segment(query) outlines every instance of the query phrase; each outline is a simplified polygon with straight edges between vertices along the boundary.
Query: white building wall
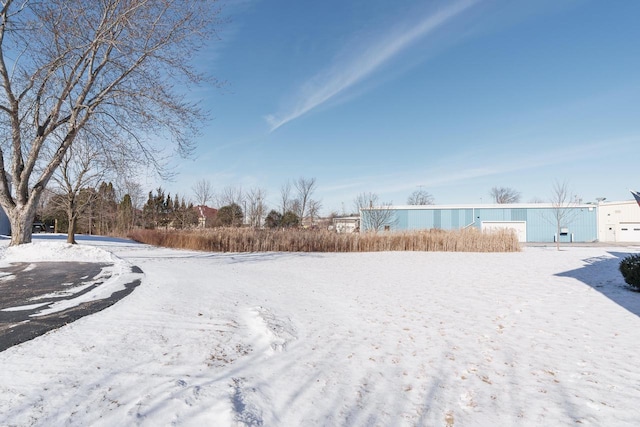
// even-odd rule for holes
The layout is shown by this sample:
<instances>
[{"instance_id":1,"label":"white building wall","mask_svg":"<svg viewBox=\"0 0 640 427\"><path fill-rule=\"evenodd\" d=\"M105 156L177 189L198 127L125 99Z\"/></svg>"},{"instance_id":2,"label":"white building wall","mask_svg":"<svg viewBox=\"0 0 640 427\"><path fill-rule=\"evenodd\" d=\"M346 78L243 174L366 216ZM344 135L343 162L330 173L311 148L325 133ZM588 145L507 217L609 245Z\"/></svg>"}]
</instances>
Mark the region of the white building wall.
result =
<instances>
[{"instance_id":1,"label":"white building wall","mask_svg":"<svg viewBox=\"0 0 640 427\"><path fill-rule=\"evenodd\" d=\"M338 233L352 233L356 231L359 227L360 217L353 217L333 218L333 229Z\"/></svg>"},{"instance_id":2,"label":"white building wall","mask_svg":"<svg viewBox=\"0 0 640 427\"><path fill-rule=\"evenodd\" d=\"M636 201L611 202L603 202L598 205L598 231L599 241L604 242L640 242L640 207Z\"/></svg>"}]
</instances>

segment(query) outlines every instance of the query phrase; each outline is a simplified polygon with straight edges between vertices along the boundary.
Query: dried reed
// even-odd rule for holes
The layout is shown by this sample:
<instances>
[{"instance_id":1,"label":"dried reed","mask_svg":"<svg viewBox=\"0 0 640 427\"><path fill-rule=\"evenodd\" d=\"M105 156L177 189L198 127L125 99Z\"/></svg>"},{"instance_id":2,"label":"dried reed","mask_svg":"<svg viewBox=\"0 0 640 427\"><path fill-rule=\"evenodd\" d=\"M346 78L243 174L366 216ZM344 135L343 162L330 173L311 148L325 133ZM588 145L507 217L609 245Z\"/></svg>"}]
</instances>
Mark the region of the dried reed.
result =
<instances>
[{"instance_id":1,"label":"dried reed","mask_svg":"<svg viewBox=\"0 0 640 427\"><path fill-rule=\"evenodd\" d=\"M338 234L334 232L313 230L262 230L246 228L213 228L215 229L181 230L133 230L128 236L139 242L157 246L215 252L365 252L388 251L439 251L462 252L515 252L521 250L515 232L508 230L484 232L474 228L447 231L435 229L411 232L399 232Z\"/></svg>"}]
</instances>

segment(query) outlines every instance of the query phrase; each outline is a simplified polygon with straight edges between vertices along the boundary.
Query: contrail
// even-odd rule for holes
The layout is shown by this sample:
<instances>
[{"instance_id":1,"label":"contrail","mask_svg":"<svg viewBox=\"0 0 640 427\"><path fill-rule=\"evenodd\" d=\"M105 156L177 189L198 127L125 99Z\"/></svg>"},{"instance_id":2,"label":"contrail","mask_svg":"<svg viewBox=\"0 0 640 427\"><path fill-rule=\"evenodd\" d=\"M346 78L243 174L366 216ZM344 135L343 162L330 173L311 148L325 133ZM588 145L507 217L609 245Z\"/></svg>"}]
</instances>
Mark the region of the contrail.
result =
<instances>
[{"instance_id":1,"label":"contrail","mask_svg":"<svg viewBox=\"0 0 640 427\"><path fill-rule=\"evenodd\" d=\"M326 102L372 73L399 53L413 42L442 26L475 4L477 0L459 2L448 8L426 17L415 26L408 30L398 34L387 35L378 42L367 47L364 52L348 63L336 63L314 76L297 92L295 106L277 115L269 115L265 117L272 132L287 123L301 116Z\"/></svg>"}]
</instances>

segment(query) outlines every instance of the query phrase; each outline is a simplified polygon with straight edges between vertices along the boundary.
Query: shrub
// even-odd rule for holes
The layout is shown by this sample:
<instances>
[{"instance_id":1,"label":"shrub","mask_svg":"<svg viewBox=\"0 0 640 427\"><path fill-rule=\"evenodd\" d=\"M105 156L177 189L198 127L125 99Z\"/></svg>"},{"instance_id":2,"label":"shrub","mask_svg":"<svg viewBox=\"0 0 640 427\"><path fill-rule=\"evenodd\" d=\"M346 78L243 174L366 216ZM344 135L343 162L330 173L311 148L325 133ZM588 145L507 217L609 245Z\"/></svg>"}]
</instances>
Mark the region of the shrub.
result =
<instances>
[{"instance_id":1,"label":"shrub","mask_svg":"<svg viewBox=\"0 0 640 427\"><path fill-rule=\"evenodd\" d=\"M622 274L624 278L625 282L640 292L640 254L627 256L620 262L619 269Z\"/></svg>"}]
</instances>

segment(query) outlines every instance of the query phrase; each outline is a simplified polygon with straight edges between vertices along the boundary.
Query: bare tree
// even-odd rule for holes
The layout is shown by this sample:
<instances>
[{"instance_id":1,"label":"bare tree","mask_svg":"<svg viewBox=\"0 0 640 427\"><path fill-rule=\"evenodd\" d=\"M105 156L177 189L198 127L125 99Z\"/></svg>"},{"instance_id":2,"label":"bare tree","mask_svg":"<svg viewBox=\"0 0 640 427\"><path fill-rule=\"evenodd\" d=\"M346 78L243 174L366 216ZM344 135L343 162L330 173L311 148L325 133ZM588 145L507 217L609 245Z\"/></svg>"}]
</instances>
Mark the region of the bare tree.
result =
<instances>
[{"instance_id":1,"label":"bare tree","mask_svg":"<svg viewBox=\"0 0 640 427\"><path fill-rule=\"evenodd\" d=\"M191 66L194 55L214 33L212 28L219 20L219 7L212 1L168 0L104 0L97 2L82 0L17 1L3 0L0 4L0 140L0 203L9 217L12 230L11 245L31 242L31 227L39 200L46 186L78 136L90 128L93 135L101 134L104 152L113 152L111 142L114 136L128 144L119 147L133 156L143 155L147 163L163 172L163 154L152 142L169 135L180 153L187 156L193 148L193 137L205 115L196 104L187 102L178 90L204 81L204 76Z\"/></svg>"},{"instance_id":2,"label":"bare tree","mask_svg":"<svg viewBox=\"0 0 640 427\"><path fill-rule=\"evenodd\" d=\"M293 213L300 221L301 219L299 215L299 214L301 210L301 204L299 200L297 199L293 199L289 204L290 208L286 211Z\"/></svg>"},{"instance_id":3,"label":"bare tree","mask_svg":"<svg viewBox=\"0 0 640 427\"><path fill-rule=\"evenodd\" d=\"M97 194L94 190L103 179L106 173L105 160L100 150L87 139L79 138L66 152L59 168L53 176L53 180L58 184L57 194L61 197L54 199L60 201L68 219L67 243L76 244L75 236L77 219L96 198Z\"/></svg>"},{"instance_id":4,"label":"bare tree","mask_svg":"<svg viewBox=\"0 0 640 427\"><path fill-rule=\"evenodd\" d=\"M489 193L495 203L502 204L518 203L521 197L520 192L512 188L504 187L493 187Z\"/></svg>"},{"instance_id":5,"label":"bare tree","mask_svg":"<svg viewBox=\"0 0 640 427\"><path fill-rule=\"evenodd\" d=\"M56 197L56 195L51 188L47 188L43 193L40 199L38 208L37 209L36 217L45 218L54 218L56 210L52 205L52 199Z\"/></svg>"},{"instance_id":6,"label":"bare tree","mask_svg":"<svg viewBox=\"0 0 640 427\"><path fill-rule=\"evenodd\" d=\"M368 230L372 230L376 232L382 230L387 230L397 222L397 218L391 202L385 202L379 205L366 208L361 210L361 226L364 231Z\"/></svg>"},{"instance_id":7,"label":"bare tree","mask_svg":"<svg viewBox=\"0 0 640 427\"><path fill-rule=\"evenodd\" d=\"M322 202L317 200L309 200L307 212L308 210L308 216L310 220L312 226L314 225L314 221L320 216L320 211L322 207Z\"/></svg>"},{"instance_id":8,"label":"bare tree","mask_svg":"<svg viewBox=\"0 0 640 427\"><path fill-rule=\"evenodd\" d=\"M392 226L397 222L397 218L391 202L386 202L380 203L378 195L371 192L362 192L354 200L354 206L360 213L360 217L361 229L364 231L368 230L379 231Z\"/></svg>"},{"instance_id":9,"label":"bare tree","mask_svg":"<svg viewBox=\"0 0 640 427\"><path fill-rule=\"evenodd\" d=\"M579 198L570 192L569 185L566 181L561 182L557 181L554 184L551 200L553 216L553 222L556 227L556 246L557 250L560 250L560 238L563 229L567 229L577 213L575 208L579 203Z\"/></svg>"},{"instance_id":10,"label":"bare tree","mask_svg":"<svg viewBox=\"0 0 640 427\"><path fill-rule=\"evenodd\" d=\"M242 207L245 201L245 195L241 186L230 185L225 187L216 195L217 203L221 206L227 206L235 204Z\"/></svg>"},{"instance_id":11,"label":"bare tree","mask_svg":"<svg viewBox=\"0 0 640 427\"><path fill-rule=\"evenodd\" d=\"M414 191L408 198L407 203L409 205L434 205L434 199L432 195L423 189L419 189Z\"/></svg>"},{"instance_id":12,"label":"bare tree","mask_svg":"<svg viewBox=\"0 0 640 427\"><path fill-rule=\"evenodd\" d=\"M260 227L262 224L262 220L266 213L267 209L265 201L266 199L266 190L258 187L251 188L246 194L247 208L246 216L247 215L249 225L253 227Z\"/></svg>"},{"instance_id":13,"label":"bare tree","mask_svg":"<svg viewBox=\"0 0 640 427\"><path fill-rule=\"evenodd\" d=\"M353 202L356 212L360 212L364 208L372 207L379 204L379 198L376 193L368 192L364 192L359 194L355 197Z\"/></svg>"},{"instance_id":14,"label":"bare tree","mask_svg":"<svg viewBox=\"0 0 640 427\"><path fill-rule=\"evenodd\" d=\"M142 188L142 186L138 182L131 180L126 180L124 183L125 194L129 194L132 200L132 204L134 208L141 210L144 204L145 200L145 193Z\"/></svg>"},{"instance_id":15,"label":"bare tree","mask_svg":"<svg viewBox=\"0 0 640 427\"><path fill-rule=\"evenodd\" d=\"M205 179L201 179L193 186L192 190L195 197L195 201L197 205L206 206L208 202L212 201L214 196L214 191L210 181Z\"/></svg>"},{"instance_id":16,"label":"bare tree","mask_svg":"<svg viewBox=\"0 0 640 427\"><path fill-rule=\"evenodd\" d=\"M301 220L305 218L311 197L316 189L316 178L307 178L301 177L294 182L294 186L297 192L297 199L299 203L299 210L297 213Z\"/></svg>"},{"instance_id":17,"label":"bare tree","mask_svg":"<svg viewBox=\"0 0 640 427\"><path fill-rule=\"evenodd\" d=\"M289 180L284 184L283 184L280 190L280 202L281 214L283 215L289 210L291 210L291 184Z\"/></svg>"}]
</instances>

